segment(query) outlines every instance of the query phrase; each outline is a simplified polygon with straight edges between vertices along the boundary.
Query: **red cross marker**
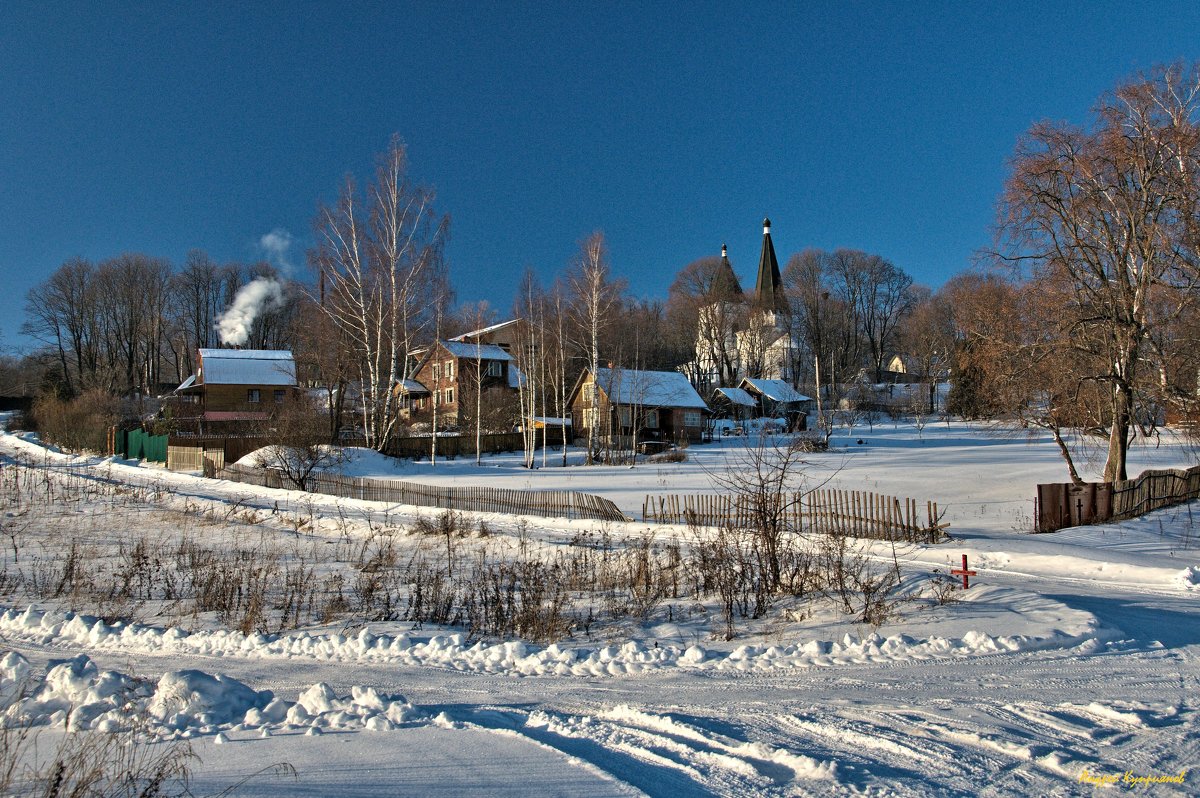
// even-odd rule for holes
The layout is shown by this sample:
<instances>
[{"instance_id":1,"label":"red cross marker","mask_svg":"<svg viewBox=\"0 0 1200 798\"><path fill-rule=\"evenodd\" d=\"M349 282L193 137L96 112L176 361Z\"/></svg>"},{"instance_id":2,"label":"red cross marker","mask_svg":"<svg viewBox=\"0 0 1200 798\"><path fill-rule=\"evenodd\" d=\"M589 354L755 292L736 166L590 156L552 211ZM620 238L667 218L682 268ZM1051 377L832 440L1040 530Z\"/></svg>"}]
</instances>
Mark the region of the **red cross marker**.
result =
<instances>
[{"instance_id":1,"label":"red cross marker","mask_svg":"<svg viewBox=\"0 0 1200 798\"><path fill-rule=\"evenodd\" d=\"M968 570L968 559L966 554L962 554L962 565L961 569L953 569L949 572L953 575L962 575L962 585L963 589L967 589L969 585L968 577L972 576L976 576L977 572L973 570Z\"/></svg>"}]
</instances>

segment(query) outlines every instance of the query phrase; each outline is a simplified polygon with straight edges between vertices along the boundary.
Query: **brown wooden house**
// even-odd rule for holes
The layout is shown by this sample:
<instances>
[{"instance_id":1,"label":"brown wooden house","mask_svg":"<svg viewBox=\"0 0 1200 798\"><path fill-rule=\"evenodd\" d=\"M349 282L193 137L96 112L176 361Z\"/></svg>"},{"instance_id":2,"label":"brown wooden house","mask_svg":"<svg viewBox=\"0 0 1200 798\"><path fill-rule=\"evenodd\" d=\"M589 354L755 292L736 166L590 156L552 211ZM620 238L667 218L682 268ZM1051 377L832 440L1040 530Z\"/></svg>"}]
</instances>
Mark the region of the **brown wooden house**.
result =
<instances>
[{"instance_id":1,"label":"brown wooden house","mask_svg":"<svg viewBox=\"0 0 1200 798\"><path fill-rule=\"evenodd\" d=\"M630 441L659 441L664 443L699 442L702 438L708 406L682 373L610 368L599 368L594 376L589 368L584 370L568 398L575 440L586 440L589 428L594 428L599 435L623 447Z\"/></svg>"},{"instance_id":2,"label":"brown wooden house","mask_svg":"<svg viewBox=\"0 0 1200 798\"><path fill-rule=\"evenodd\" d=\"M233 434L251 431L289 398L298 394L294 360L291 352L286 350L198 349L197 372L163 400L168 415L177 420L180 431L207 434Z\"/></svg>"},{"instance_id":3,"label":"brown wooden house","mask_svg":"<svg viewBox=\"0 0 1200 798\"><path fill-rule=\"evenodd\" d=\"M412 378L397 382L396 389L406 402L409 419L432 419L433 406L437 405L437 421L439 428L457 426L474 412L476 389L482 389L482 404L495 408L511 402L515 409L517 393L523 377L512 355L496 344L470 343L459 341L439 341L421 355Z\"/></svg>"}]
</instances>

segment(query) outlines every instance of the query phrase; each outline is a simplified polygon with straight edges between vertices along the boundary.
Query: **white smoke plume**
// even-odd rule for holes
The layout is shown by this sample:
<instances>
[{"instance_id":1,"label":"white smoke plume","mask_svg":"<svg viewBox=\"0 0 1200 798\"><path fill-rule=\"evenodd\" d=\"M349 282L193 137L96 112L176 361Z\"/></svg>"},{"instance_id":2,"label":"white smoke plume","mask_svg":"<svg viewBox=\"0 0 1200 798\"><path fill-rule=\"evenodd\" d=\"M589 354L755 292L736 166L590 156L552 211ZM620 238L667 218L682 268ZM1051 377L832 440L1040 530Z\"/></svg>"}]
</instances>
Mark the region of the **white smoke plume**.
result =
<instances>
[{"instance_id":1,"label":"white smoke plume","mask_svg":"<svg viewBox=\"0 0 1200 798\"><path fill-rule=\"evenodd\" d=\"M270 262L282 270L284 274L290 276L294 270L294 266L290 258L290 252L294 239L293 235L284 228L276 228L260 237L259 247L265 254Z\"/></svg>"},{"instance_id":2,"label":"white smoke plume","mask_svg":"<svg viewBox=\"0 0 1200 798\"><path fill-rule=\"evenodd\" d=\"M271 277L259 277L241 288L230 306L218 319L215 326L219 334L222 343L228 346L239 346L248 340L255 318L262 312L280 307L283 303L283 286Z\"/></svg>"}]
</instances>

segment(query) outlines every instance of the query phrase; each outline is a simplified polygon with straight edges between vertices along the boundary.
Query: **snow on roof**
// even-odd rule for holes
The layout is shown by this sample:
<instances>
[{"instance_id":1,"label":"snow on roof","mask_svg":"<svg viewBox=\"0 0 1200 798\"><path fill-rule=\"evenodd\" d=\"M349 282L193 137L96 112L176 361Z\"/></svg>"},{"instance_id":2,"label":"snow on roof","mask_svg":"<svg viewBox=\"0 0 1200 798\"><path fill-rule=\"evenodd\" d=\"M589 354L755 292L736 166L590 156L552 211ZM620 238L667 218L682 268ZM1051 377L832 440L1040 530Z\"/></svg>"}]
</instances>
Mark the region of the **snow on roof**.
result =
<instances>
[{"instance_id":1,"label":"snow on roof","mask_svg":"<svg viewBox=\"0 0 1200 798\"><path fill-rule=\"evenodd\" d=\"M490 326L467 332L449 339L451 341L465 341L466 339L483 335L493 332L516 323L521 319L511 319L506 321L491 325Z\"/></svg>"},{"instance_id":2,"label":"snow on roof","mask_svg":"<svg viewBox=\"0 0 1200 798\"><path fill-rule=\"evenodd\" d=\"M499 346L488 344L465 343L451 340L441 342L442 346L452 355L459 358L489 360L512 361L513 357Z\"/></svg>"},{"instance_id":3,"label":"snow on roof","mask_svg":"<svg viewBox=\"0 0 1200 798\"><path fill-rule=\"evenodd\" d=\"M509 366L507 378L509 387L513 389L518 389L526 382L526 378L522 371L514 364Z\"/></svg>"},{"instance_id":4,"label":"snow on roof","mask_svg":"<svg viewBox=\"0 0 1200 798\"><path fill-rule=\"evenodd\" d=\"M530 417L530 421L536 424L540 424L552 426L572 426L572 419L568 418L534 416Z\"/></svg>"},{"instance_id":5,"label":"snow on roof","mask_svg":"<svg viewBox=\"0 0 1200 798\"><path fill-rule=\"evenodd\" d=\"M743 378L743 384L748 384L757 391L773 401L786 403L811 401L811 397L799 393L786 380L772 379L757 379Z\"/></svg>"},{"instance_id":6,"label":"snow on roof","mask_svg":"<svg viewBox=\"0 0 1200 798\"><path fill-rule=\"evenodd\" d=\"M415 380L407 379L397 380L397 385L404 391L411 394L416 393L429 393L428 389L419 382Z\"/></svg>"},{"instance_id":7,"label":"snow on roof","mask_svg":"<svg viewBox=\"0 0 1200 798\"><path fill-rule=\"evenodd\" d=\"M684 375L678 372L644 371L640 370L599 368L596 375L596 381L614 404L640 405L654 407L674 407L707 409L707 405Z\"/></svg>"},{"instance_id":8,"label":"snow on roof","mask_svg":"<svg viewBox=\"0 0 1200 798\"><path fill-rule=\"evenodd\" d=\"M199 351L201 365L199 373L200 381L206 384L269 385L291 386L296 384L294 358L289 350L255 350L203 349Z\"/></svg>"},{"instance_id":9,"label":"snow on roof","mask_svg":"<svg viewBox=\"0 0 1200 798\"><path fill-rule=\"evenodd\" d=\"M183 381L175 390L178 391L186 389L192 386L196 381L196 376L197 375L193 374Z\"/></svg>"},{"instance_id":10,"label":"snow on roof","mask_svg":"<svg viewBox=\"0 0 1200 798\"><path fill-rule=\"evenodd\" d=\"M717 388L715 392L721 394L734 404L755 407L757 404L754 398L745 390L738 388Z\"/></svg>"}]
</instances>

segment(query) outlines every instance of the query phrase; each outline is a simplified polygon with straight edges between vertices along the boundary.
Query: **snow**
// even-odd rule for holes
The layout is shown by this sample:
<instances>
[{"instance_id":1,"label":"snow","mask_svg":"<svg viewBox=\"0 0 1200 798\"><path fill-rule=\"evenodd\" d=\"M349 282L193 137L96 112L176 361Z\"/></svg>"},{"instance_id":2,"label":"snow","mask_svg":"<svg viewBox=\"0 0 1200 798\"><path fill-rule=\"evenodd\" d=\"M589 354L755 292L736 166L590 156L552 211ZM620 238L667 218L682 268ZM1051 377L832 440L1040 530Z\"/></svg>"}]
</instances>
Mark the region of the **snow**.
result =
<instances>
[{"instance_id":1,"label":"snow","mask_svg":"<svg viewBox=\"0 0 1200 798\"><path fill-rule=\"evenodd\" d=\"M450 354L454 357L473 360L477 359L495 361L513 361L513 356L497 345L467 343L452 340L448 341L441 341L440 345Z\"/></svg>"},{"instance_id":2,"label":"snow","mask_svg":"<svg viewBox=\"0 0 1200 798\"><path fill-rule=\"evenodd\" d=\"M669 407L707 409L707 405L684 375L677 372L666 372L629 369L599 368L595 376L596 382L614 404L636 405L650 407Z\"/></svg>"},{"instance_id":3,"label":"snow","mask_svg":"<svg viewBox=\"0 0 1200 798\"><path fill-rule=\"evenodd\" d=\"M409 379L399 379L396 383L399 388L410 394L427 394L430 392L422 384L415 380Z\"/></svg>"},{"instance_id":4,"label":"snow","mask_svg":"<svg viewBox=\"0 0 1200 798\"><path fill-rule=\"evenodd\" d=\"M756 407L757 403L753 397L746 391L740 388L717 388L717 392L723 395L734 404L749 407Z\"/></svg>"},{"instance_id":5,"label":"snow","mask_svg":"<svg viewBox=\"0 0 1200 798\"><path fill-rule=\"evenodd\" d=\"M262 385L292 386L296 384L294 360L290 351L282 350L205 349L199 349L201 367L200 378L203 384Z\"/></svg>"},{"instance_id":6,"label":"snow","mask_svg":"<svg viewBox=\"0 0 1200 798\"><path fill-rule=\"evenodd\" d=\"M811 397L799 393L786 380L772 379L760 379L744 378L742 384L751 386L759 393L776 402L786 403L812 401Z\"/></svg>"},{"instance_id":7,"label":"snow","mask_svg":"<svg viewBox=\"0 0 1200 798\"><path fill-rule=\"evenodd\" d=\"M862 544L865 555L903 569L901 616L875 629L828 609L797 618L778 608L728 642L715 638L703 615L686 608L544 645L513 639L468 639L462 630L385 621L315 627L273 634L243 634L202 617L173 618L167 609L139 623L73 610L69 598L33 603L0 593L0 707L4 723L28 722L52 736L70 729L117 729L138 714L156 738L189 740L200 759L193 792L214 794L272 762L289 762L297 774L255 776L237 792L248 795L797 795L866 794L879 796L1093 794L1082 778L1177 776L1200 757L1200 720L1193 690L1200 674L1200 539L1189 504L1130 521L1031 535L1034 484L1066 479L1053 442L1042 434L953 421L919 426L904 422L838 428L830 451L805 454L808 483L938 501L953 537L940 545ZM180 510L253 513L253 535L330 546L366 541L382 530L438 511L314 496L176 474L111 458L75 457L48 451L30 436L0 435L0 467L18 458L47 478L86 478L160 487L141 500ZM547 452L546 467L525 470L519 453L432 463L391 460L361 449L350 452L345 473L447 485L576 490L604 495L635 516L646 494L714 492L712 473L737 468L759 438L754 434L689 448L687 462L585 467L580 452ZM556 551L598 528L594 522L478 515L492 530L479 545ZM1191 464L1196 455L1186 442L1167 436L1132 448L1130 471ZM958 565L963 553L978 574L950 605L934 605L922 591L930 576ZM603 525L611 540L689 540L693 529L635 522ZM94 546L108 545L103 506L62 508ZM273 518L299 510L333 520L295 531ZM1196 794L1196 776L1188 773L1181 784L1154 784L1156 795ZM129 527L159 522L128 509L118 515ZM422 539L399 536L405 552L425 551ZM1084 456L1085 478L1095 478L1102 461ZM22 520L11 512L0 519L13 531Z\"/></svg>"}]
</instances>

